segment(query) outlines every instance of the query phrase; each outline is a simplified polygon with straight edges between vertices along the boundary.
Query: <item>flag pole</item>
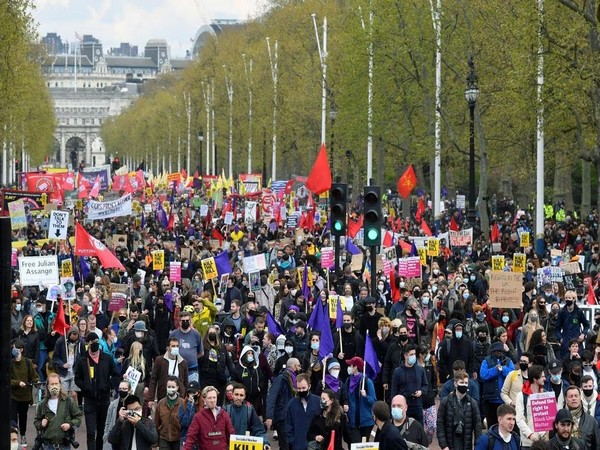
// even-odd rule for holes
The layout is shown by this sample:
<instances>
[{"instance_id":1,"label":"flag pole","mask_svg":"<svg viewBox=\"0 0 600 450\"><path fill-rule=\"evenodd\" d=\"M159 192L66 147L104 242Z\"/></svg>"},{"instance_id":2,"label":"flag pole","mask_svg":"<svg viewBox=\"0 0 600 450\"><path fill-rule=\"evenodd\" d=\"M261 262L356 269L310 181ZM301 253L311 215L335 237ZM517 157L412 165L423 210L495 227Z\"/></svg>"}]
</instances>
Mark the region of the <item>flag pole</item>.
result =
<instances>
[{"instance_id":1,"label":"flag pole","mask_svg":"<svg viewBox=\"0 0 600 450\"><path fill-rule=\"evenodd\" d=\"M363 363L363 375L361 383L361 390L364 390L365 388L366 367L366 363L364 360ZM367 339L369 335L369 330L367 328L366 333ZM366 344L365 345L365 350L366 348ZM366 338L365 341L366 342Z\"/></svg>"},{"instance_id":2,"label":"flag pole","mask_svg":"<svg viewBox=\"0 0 600 450\"><path fill-rule=\"evenodd\" d=\"M342 333L342 332L341 328L338 328L339 335L340 349L340 353L343 353ZM339 302L339 299L338 300Z\"/></svg>"}]
</instances>

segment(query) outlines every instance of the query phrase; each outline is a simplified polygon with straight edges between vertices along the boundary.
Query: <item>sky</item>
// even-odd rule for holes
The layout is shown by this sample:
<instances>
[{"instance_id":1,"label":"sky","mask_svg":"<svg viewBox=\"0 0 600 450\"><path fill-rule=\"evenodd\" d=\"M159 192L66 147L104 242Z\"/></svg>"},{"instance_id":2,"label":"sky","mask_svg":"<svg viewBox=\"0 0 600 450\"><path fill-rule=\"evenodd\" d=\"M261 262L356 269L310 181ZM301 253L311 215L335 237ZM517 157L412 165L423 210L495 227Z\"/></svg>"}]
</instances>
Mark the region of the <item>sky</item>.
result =
<instances>
[{"instance_id":1,"label":"sky","mask_svg":"<svg viewBox=\"0 0 600 450\"><path fill-rule=\"evenodd\" d=\"M186 51L191 48L191 40L200 26L213 19L235 19L242 20L256 16L261 0L33 0L36 6L33 15L38 25L38 32L41 38L49 32L57 32L65 40L72 42L76 40L75 33L80 35L91 34L102 42L105 51L111 47L118 47L121 42L128 42L139 47L141 52L148 40L155 38L166 39L171 48L171 55L175 57L184 56Z\"/></svg>"}]
</instances>

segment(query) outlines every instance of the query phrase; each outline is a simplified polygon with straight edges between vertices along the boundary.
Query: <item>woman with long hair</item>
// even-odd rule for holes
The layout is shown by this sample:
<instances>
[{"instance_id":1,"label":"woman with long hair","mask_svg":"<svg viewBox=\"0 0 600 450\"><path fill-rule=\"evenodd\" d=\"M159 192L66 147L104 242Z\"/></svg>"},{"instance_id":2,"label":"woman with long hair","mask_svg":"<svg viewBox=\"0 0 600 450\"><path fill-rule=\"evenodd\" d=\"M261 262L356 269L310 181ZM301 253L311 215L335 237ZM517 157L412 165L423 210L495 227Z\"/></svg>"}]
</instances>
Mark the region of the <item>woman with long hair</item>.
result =
<instances>
[{"instance_id":1,"label":"woman with long hair","mask_svg":"<svg viewBox=\"0 0 600 450\"><path fill-rule=\"evenodd\" d=\"M342 444L344 440L349 441L347 421L346 417L335 393L329 389L325 389L321 394L321 403L322 413L314 417L309 428L307 439L309 442L308 448L312 450L322 450L329 449L330 442L332 438L332 432L335 432L333 450L343 450Z\"/></svg>"},{"instance_id":2,"label":"woman with long hair","mask_svg":"<svg viewBox=\"0 0 600 450\"><path fill-rule=\"evenodd\" d=\"M88 323L86 318L85 317L81 317L77 322L77 326L79 330L79 334L81 339L85 344L85 339L88 333Z\"/></svg>"},{"instance_id":3,"label":"woman with long hair","mask_svg":"<svg viewBox=\"0 0 600 450\"><path fill-rule=\"evenodd\" d=\"M501 326L495 329L493 338L492 343L496 342L500 342L504 345L504 349L508 357L515 363L517 360L517 354L514 347L512 343L509 339L507 329Z\"/></svg>"},{"instance_id":4,"label":"woman with long hair","mask_svg":"<svg viewBox=\"0 0 600 450\"><path fill-rule=\"evenodd\" d=\"M268 332L264 335L262 343L263 353L272 371L274 371L278 356L277 348L275 344L276 337L273 333Z\"/></svg>"},{"instance_id":5,"label":"woman with long hair","mask_svg":"<svg viewBox=\"0 0 600 450\"><path fill-rule=\"evenodd\" d=\"M544 329L538 329L533 332L529 341L529 348L526 350L534 355L533 364L547 367L549 362L555 360L555 355L552 346L547 341L547 335Z\"/></svg>"},{"instance_id":6,"label":"woman with long hair","mask_svg":"<svg viewBox=\"0 0 600 450\"><path fill-rule=\"evenodd\" d=\"M521 350L522 352L529 348L530 341L531 337L536 330L543 329L539 321L539 314L537 309L531 309L527 315L524 321L524 325L522 327L521 336L519 342Z\"/></svg>"},{"instance_id":7,"label":"woman with long hair","mask_svg":"<svg viewBox=\"0 0 600 450\"><path fill-rule=\"evenodd\" d=\"M233 370L233 363L229 354L222 343L219 334L214 326L210 326L208 329L203 341L204 352L202 357L199 359L200 387L202 389L208 386L215 386L219 392L224 392L225 384L229 375ZM219 404L223 403L221 398L219 398Z\"/></svg>"},{"instance_id":8,"label":"woman with long hair","mask_svg":"<svg viewBox=\"0 0 600 450\"><path fill-rule=\"evenodd\" d=\"M32 315L26 315L23 319L17 337L19 339L25 344L25 352L24 356L34 362L34 364L38 361L39 349L39 335Z\"/></svg>"},{"instance_id":9,"label":"woman with long hair","mask_svg":"<svg viewBox=\"0 0 600 450\"><path fill-rule=\"evenodd\" d=\"M151 373L149 363L143 355L143 348L141 343L135 340L131 345L129 357L124 360L122 364L121 373L125 380L125 375L129 367L141 372L140 380L134 392L134 395L141 399L146 397L143 396L148 392L148 387Z\"/></svg>"}]
</instances>

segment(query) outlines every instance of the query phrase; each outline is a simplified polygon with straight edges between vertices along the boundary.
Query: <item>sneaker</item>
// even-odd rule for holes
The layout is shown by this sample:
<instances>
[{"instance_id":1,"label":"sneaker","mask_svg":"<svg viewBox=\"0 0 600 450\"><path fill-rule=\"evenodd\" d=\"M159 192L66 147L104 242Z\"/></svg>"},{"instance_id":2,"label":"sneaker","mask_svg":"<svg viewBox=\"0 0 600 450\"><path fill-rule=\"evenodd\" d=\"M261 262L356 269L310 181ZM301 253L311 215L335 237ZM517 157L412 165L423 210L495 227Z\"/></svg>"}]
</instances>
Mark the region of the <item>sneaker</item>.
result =
<instances>
[{"instance_id":1,"label":"sneaker","mask_svg":"<svg viewBox=\"0 0 600 450\"><path fill-rule=\"evenodd\" d=\"M273 436L272 437L274 441L277 441L278 439L278 433L275 429L273 432Z\"/></svg>"},{"instance_id":2,"label":"sneaker","mask_svg":"<svg viewBox=\"0 0 600 450\"><path fill-rule=\"evenodd\" d=\"M23 436L21 438L21 445L23 446L27 446L27 443L26 438L27 437Z\"/></svg>"}]
</instances>

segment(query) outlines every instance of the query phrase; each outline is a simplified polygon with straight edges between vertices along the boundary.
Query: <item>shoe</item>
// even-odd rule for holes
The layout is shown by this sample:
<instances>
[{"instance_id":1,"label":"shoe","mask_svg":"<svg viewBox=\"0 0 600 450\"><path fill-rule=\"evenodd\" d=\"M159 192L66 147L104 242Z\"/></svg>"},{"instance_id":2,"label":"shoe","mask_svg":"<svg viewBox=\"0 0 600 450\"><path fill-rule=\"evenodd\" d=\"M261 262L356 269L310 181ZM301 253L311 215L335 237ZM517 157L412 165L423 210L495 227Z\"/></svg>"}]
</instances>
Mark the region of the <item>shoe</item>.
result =
<instances>
[{"instance_id":1,"label":"shoe","mask_svg":"<svg viewBox=\"0 0 600 450\"><path fill-rule=\"evenodd\" d=\"M27 446L27 443L26 438L27 437L23 436L21 438L21 445L23 446Z\"/></svg>"},{"instance_id":2,"label":"shoe","mask_svg":"<svg viewBox=\"0 0 600 450\"><path fill-rule=\"evenodd\" d=\"M274 441L278 441L278 433L275 429L273 432L273 436L272 437Z\"/></svg>"}]
</instances>

